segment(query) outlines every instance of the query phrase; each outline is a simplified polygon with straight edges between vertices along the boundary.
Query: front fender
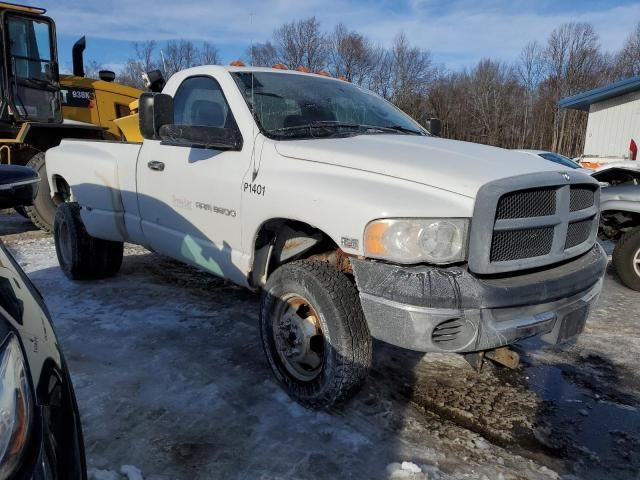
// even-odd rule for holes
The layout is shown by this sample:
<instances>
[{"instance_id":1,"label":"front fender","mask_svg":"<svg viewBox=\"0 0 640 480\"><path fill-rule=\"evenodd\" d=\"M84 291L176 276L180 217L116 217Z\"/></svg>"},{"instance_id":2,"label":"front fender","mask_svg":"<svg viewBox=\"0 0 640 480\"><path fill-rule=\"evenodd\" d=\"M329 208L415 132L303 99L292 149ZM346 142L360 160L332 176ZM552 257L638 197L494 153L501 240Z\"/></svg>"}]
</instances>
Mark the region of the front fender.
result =
<instances>
[{"instance_id":1,"label":"front fender","mask_svg":"<svg viewBox=\"0 0 640 480\"><path fill-rule=\"evenodd\" d=\"M265 190L264 195L258 195L245 190L243 194L243 250L252 253L255 236L263 223L275 217L301 221L323 231L348 254L364 255L363 240L365 226L373 219L399 217L472 217L475 199L469 197L415 182L345 167L279 156L273 146L266 141L258 174L253 180L251 170L243 182L262 185Z\"/></svg>"},{"instance_id":2,"label":"front fender","mask_svg":"<svg viewBox=\"0 0 640 480\"><path fill-rule=\"evenodd\" d=\"M601 192L601 212L614 211L622 211L636 213L640 213L640 185L619 185L602 188Z\"/></svg>"}]
</instances>

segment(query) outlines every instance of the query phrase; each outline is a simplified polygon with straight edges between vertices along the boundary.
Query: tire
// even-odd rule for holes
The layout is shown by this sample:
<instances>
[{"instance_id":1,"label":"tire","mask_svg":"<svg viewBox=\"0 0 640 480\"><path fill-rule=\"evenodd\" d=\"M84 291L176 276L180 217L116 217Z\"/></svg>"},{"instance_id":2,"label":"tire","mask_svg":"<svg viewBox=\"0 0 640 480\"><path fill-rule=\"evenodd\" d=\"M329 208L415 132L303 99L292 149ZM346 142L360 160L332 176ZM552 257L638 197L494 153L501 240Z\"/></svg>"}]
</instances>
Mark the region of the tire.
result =
<instances>
[{"instance_id":1,"label":"tire","mask_svg":"<svg viewBox=\"0 0 640 480\"><path fill-rule=\"evenodd\" d=\"M32 204L34 205L23 207L28 217L33 223L37 227L47 232L52 232L57 207L51 197L49 185L46 172L45 155L43 151L33 156L26 165L37 172L40 176L40 180L37 195Z\"/></svg>"},{"instance_id":2,"label":"tire","mask_svg":"<svg viewBox=\"0 0 640 480\"><path fill-rule=\"evenodd\" d=\"M366 380L372 362L372 341L362 310L356 288L345 275L327 263L303 260L293 262L280 267L269 277L262 295L260 318L261 339L268 362L278 382L292 398L307 408L328 408L350 399ZM294 327L283 325L290 318ZM317 364L317 358L321 357L321 364Z\"/></svg>"},{"instance_id":3,"label":"tire","mask_svg":"<svg viewBox=\"0 0 640 480\"><path fill-rule=\"evenodd\" d=\"M612 262L623 284L636 291L640 291L640 227L636 227L622 235L615 247L612 258Z\"/></svg>"},{"instance_id":4,"label":"tire","mask_svg":"<svg viewBox=\"0 0 640 480\"><path fill-rule=\"evenodd\" d=\"M74 280L84 280L104 278L115 275L121 267L123 256L123 243L95 238L88 234L80 217L80 206L74 202L61 204L57 210L54 225L54 237L57 257L61 268L68 278Z\"/></svg>"}]
</instances>

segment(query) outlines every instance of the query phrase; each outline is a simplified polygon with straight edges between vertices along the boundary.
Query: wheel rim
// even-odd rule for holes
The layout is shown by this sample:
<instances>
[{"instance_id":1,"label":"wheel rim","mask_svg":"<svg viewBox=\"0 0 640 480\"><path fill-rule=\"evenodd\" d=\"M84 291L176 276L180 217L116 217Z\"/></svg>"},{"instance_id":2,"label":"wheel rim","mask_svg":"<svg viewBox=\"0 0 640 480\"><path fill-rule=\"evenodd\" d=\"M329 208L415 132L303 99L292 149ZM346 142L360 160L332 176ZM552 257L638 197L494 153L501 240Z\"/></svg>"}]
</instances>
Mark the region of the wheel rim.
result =
<instances>
[{"instance_id":1,"label":"wheel rim","mask_svg":"<svg viewBox=\"0 0 640 480\"><path fill-rule=\"evenodd\" d=\"M69 238L69 231L67 223L63 221L60 225L59 230L59 239L58 243L61 255L64 262L68 265L71 263L71 259L72 255L71 252L71 248Z\"/></svg>"},{"instance_id":2,"label":"wheel rim","mask_svg":"<svg viewBox=\"0 0 640 480\"><path fill-rule=\"evenodd\" d=\"M640 277L640 247L635 253L634 257L633 258L633 264L634 270L637 276Z\"/></svg>"},{"instance_id":3,"label":"wheel rim","mask_svg":"<svg viewBox=\"0 0 640 480\"><path fill-rule=\"evenodd\" d=\"M324 363L324 336L320 327L320 318L315 309L307 300L297 294L292 294L283 297L278 303L272 318L272 325L276 349L283 364L289 373L298 380L308 382L316 378L321 371Z\"/></svg>"}]
</instances>

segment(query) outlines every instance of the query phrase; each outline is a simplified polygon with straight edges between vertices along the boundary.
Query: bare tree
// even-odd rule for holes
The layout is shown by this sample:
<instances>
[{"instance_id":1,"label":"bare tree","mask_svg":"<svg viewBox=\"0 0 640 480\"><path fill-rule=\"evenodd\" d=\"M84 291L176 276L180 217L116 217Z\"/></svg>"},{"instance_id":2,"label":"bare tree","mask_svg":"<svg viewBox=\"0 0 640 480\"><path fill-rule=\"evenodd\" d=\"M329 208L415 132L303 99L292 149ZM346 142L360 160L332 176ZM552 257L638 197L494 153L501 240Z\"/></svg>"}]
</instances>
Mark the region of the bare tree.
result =
<instances>
[{"instance_id":1,"label":"bare tree","mask_svg":"<svg viewBox=\"0 0 640 480\"><path fill-rule=\"evenodd\" d=\"M307 19L289 23L283 25L274 32L274 42L277 47L278 55L281 62L292 68L303 66L312 71L318 71L324 69L327 61L327 43L324 35L320 29L320 24L314 16Z\"/></svg>"},{"instance_id":2,"label":"bare tree","mask_svg":"<svg viewBox=\"0 0 640 480\"><path fill-rule=\"evenodd\" d=\"M402 33L397 36L391 49L392 65L392 99L394 103L407 112L418 117L420 108L418 100L423 100L427 93L427 88L433 77L433 67L429 52L410 45L405 35Z\"/></svg>"},{"instance_id":3,"label":"bare tree","mask_svg":"<svg viewBox=\"0 0 640 480\"><path fill-rule=\"evenodd\" d=\"M368 39L362 35L354 31L350 31L341 23L335 27L332 35L327 39L329 63L329 68L332 74L337 77L343 77L348 81L362 85L372 72L374 67L375 50Z\"/></svg>"},{"instance_id":4,"label":"bare tree","mask_svg":"<svg viewBox=\"0 0 640 480\"><path fill-rule=\"evenodd\" d=\"M134 43L135 57L128 59L119 77L119 82L141 89L144 87L142 76L145 72L158 68L158 63L155 59L156 45L155 41L148 41L140 43Z\"/></svg>"},{"instance_id":5,"label":"bare tree","mask_svg":"<svg viewBox=\"0 0 640 480\"><path fill-rule=\"evenodd\" d=\"M621 51L615 56L615 73L618 78L623 78L640 75L640 22L638 22L635 30L627 39Z\"/></svg>"},{"instance_id":6,"label":"bare tree","mask_svg":"<svg viewBox=\"0 0 640 480\"><path fill-rule=\"evenodd\" d=\"M270 41L265 43L260 43L252 46L247 49L246 57L248 57L248 63L254 66L268 67L281 62L276 48Z\"/></svg>"},{"instance_id":7,"label":"bare tree","mask_svg":"<svg viewBox=\"0 0 640 480\"><path fill-rule=\"evenodd\" d=\"M128 59L118 77L120 82L143 90L142 74L159 68L167 79L172 75L180 70L194 66L206 64L219 64L221 60L218 48L208 42L204 42L199 49L192 41L181 40L167 42L166 46L162 49L158 49L156 43L152 41L134 44L135 57Z\"/></svg>"},{"instance_id":8,"label":"bare tree","mask_svg":"<svg viewBox=\"0 0 640 480\"><path fill-rule=\"evenodd\" d=\"M84 69L86 77L95 79L99 78L99 72L104 69L103 65L94 60L90 60L85 64Z\"/></svg>"},{"instance_id":9,"label":"bare tree","mask_svg":"<svg viewBox=\"0 0 640 480\"><path fill-rule=\"evenodd\" d=\"M470 73L468 79L467 93L469 101L468 113L475 128L473 132L473 140L492 145L497 145L512 148L517 147L519 117L522 111L519 107L523 87L518 84L516 74L513 68L501 62L486 59L480 61Z\"/></svg>"},{"instance_id":10,"label":"bare tree","mask_svg":"<svg viewBox=\"0 0 640 480\"><path fill-rule=\"evenodd\" d=\"M200 65L215 65L221 63L220 53L217 47L208 42L204 42L198 54L199 60Z\"/></svg>"},{"instance_id":11,"label":"bare tree","mask_svg":"<svg viewBox=\"0 0 640 480\"><path fill-rule=\"evenodd\" d=\"M140 63L142 68L146 71L150 70L156 67L156 62L154 61L154 57L156 45L156 41L147 41L140 43L136 42L134 46L136 54L136 60Z\"/></svg>"},{"instance_id":12,"label":"bare tree","mask_svg":"<svg viewBox=\"0 0 640 480\"><path fill-rule=\"evenodd\" d=\"M168 78L178 71L198 65L199 53L193 42L184 40L178 41L169 41L163 51L164 60L163 64L165 77Z\"/></svg>"},{"instance_id":13,"label":"bare tree","mask_svg":"<svg viewBox=\"0 0 640 480\"><path fill-rule=\"evenodd\" d=\"M534 119L533 115L534 105L537 99L537 94L539 86L544 78L544 67L543 50L536 40L525 46L516 65L516 72L520 83L524 88L525 95L523 99L522 112L522 122L520 130L520 136L517 147L522 148L533 147L531 140Z\"/></svg>"},{"instance_id":14,"label":"bare tree","mask_svg":"<svg viewBox=\"0 0 640 480\"><path fill-rule=\"evenodd\" d=\"M393 64L393 56L390 51L380 47L377 47L373 52L373 68L367 83L368 88L384 98L390 101L393 91L392 82L394 65Z\"/></svg>"},{"instance_id":15,"label":"bare tree","mask_svg":"<svg viewBox=\"0 0 640 480\"><path fill-rule=\"evenodd\" d=\"M602 80L605 67L602 55L599 48L598 37L590 24L582 23L568 23L562 25L553 31L548 40L544 55L548 75L547 84L550 101L557 103L561 98L592 88ZM573 152L585 140L579 137L584 135L586 117L579 112L560 109L556 106L553 110L553 128L551 144L551 149L555 151Z\"/></svg>"}]
</instances>

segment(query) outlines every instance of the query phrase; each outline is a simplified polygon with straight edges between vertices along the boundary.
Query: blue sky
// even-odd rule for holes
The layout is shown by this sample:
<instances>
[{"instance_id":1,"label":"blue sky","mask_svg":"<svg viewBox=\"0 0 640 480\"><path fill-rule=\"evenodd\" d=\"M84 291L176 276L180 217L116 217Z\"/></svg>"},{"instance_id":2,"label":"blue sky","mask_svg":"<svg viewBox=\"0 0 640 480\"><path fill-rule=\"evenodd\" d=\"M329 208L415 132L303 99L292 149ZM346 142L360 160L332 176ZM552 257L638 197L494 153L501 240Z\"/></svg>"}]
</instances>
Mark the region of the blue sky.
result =
<instances>
[{"instance_id":1,"label":"blue sky","mask_svg":"<svg viewBox=\"0 0 640 480\"><path fill-rule=\"evenodd\" d=\"M163 42L173 39L186 38L196 42L209 41L218 47L225 63L241 56L251 42L259 42L268 39L274 29L282 23L315 15L327 30L340 21L366 35L382 45L388 45L399 32L404 32L412 43L430 51L435 61L451 68L467 66L485 57L514 60L525 44L536 39L543 41L552 30L565 21L584 21L592 23L600 36L601 45L605 50L614 51L619 48L640 19L640 1L489 0L485 1L457 0L372 0L368 1L324 0L196 0L186 1L172 0L22 0L28 4L44 7L57 24L60 61L62 70L70 70L72 44L82 35L87 35L86 58L115 69L133 55L132 41L153 40Z\"/></svg>"}]
</instances>

